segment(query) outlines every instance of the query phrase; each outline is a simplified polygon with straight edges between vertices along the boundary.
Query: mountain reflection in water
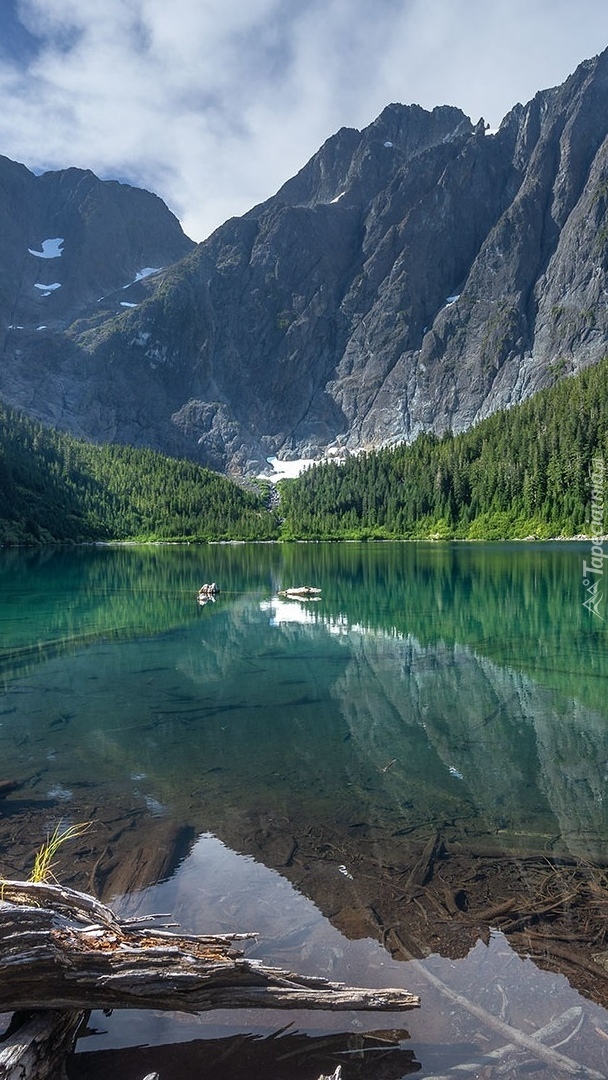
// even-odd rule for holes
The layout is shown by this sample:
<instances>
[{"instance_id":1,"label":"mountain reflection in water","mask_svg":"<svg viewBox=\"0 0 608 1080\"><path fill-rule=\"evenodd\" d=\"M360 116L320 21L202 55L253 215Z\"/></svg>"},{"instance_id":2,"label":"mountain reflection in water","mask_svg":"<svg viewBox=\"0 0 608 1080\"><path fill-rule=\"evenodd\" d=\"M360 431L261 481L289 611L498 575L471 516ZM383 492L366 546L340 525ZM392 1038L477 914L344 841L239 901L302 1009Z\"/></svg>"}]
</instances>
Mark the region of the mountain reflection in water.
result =
<instances>
[{"instance_id":1,"label":"mountain reflection in water","mask_svg":"<svg viewBox=\"0 0 608 1080\"><path fill-rule=\"evenodd\" d=\"M404 986L423 995L422 1009L406 1017L411 1039L392 1048L376 1076L405 1075L419 1061L422 1076L441 1075L458 1063L496 1071L498 1058L482 1058L507 1040L457 1004L427 974L513 1028L529 1033L563 1015L548 1043L566 1041L563 1052L603 1076L608 1036L604 925L608 904L603 793L608 757L605 632L582 606L579 587L584 545L319 544L80 550L67 553L3 553L0 568L2 598L0 738L4 777L22 784L0 803L1 871L8 877L27 871L33 850L56 820L94 820L85 840L73 846L55 869L60 879L139 910L171 910L185 928L196 931L258 930L257 955L278 964L354 983ZM343 1032L345 1019L291 1016L188 1019L116 1015L94 1021L109 1034L83 1039L71 1067L86 1056L91 1071L114 1046L220 1038L223 1032L269 1033L290 1022L309 1033ZM279 589L304 582L323 588L316 603L278 598ZM222 590L216 604L198 608L194 595L203 580L217 580ZM502 1054L499 1075L520 1075L531 1051L515 1047L511 1074ZM262 1059L248 1075L288 1075ZM540 1075L555 1076L555 1064L540 1058ZM366 1026L399 1028L393 1016ZM106 1067L118 1077L122 1067L115 1057ZM351 1016L347 1031L361 1031Z\"/></svg>"}]
</instances>

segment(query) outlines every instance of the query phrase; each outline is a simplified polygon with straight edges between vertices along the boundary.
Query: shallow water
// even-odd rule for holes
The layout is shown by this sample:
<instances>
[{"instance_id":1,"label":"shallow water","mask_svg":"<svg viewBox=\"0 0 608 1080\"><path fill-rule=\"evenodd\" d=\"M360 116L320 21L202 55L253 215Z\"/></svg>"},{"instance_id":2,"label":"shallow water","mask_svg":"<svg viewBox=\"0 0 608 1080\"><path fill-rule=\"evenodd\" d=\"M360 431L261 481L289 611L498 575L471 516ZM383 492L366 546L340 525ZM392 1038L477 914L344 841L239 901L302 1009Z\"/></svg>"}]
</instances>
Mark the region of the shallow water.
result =
<instances>
[{"instance_id":1,"label":"shallow water","mask_svg":"<svg viewBox=\"0 0 608 1080\"><path fill-rule=\"evenodd\" d=\"M216 1040L231 1033L273 1033L287 1023L311 1034L402 1027L409 1030L394 1061L369 1060L367 1076L449 1075L458 1063L476 1067L453 1075L527 1075L532 1057L520 1049L483 1060L506 1040L448 992L527 1033L566 1013L554 1044L603 1076L608 1033L602 990L582 997L561 973L541 970L497 928L483 940L463 936L443 958L431 925L421 959L404 963L380 944L397 910L409 926L410 898L399 902L413 845L436 833L468 870L479 857L518 868L530 892L549 888L536 875L543 858L603 869L607 865L605 783L608 766L608 656L604 624L582 607L583 544L301 544L79 549L73 552L3 553L0 563L0 749L3 775L24 785L2 803L0 867L13 876L26 855L9 843L20 830L34 849L44 829L62 821L98 818L102 824L76 858L78 874L127 911L170 911L187 931L257 931L260 937L246 952L281 966L355 984L403 986L422 995L423 1008L404 1017L248 1014L157 1018L138 1013L93 1014L90 1025L99 1031L80 1041L70 1075L142 1076L152 1068L140 1046ZM145 878L156 836L173 825L182 829L181 863L170 857L160 884ZM124 895L124 881L112 860L127 863L137 842L142 851L136 894ZM297 1074L281 1063L247 1064L247 1075L320 1075L317 1058ZM322 587L321 600L305 602L278 597L279 590L304 583ZM198 585L215 579L223 590L215 603L196 604ZM176 1050L161 1070L163 1080L190 1066ZM448 869L448 861L435 865L434 896ZM537 1075L556 1076L556 1068L540 1060ZM344 1076L357 1075L353 1061L344 1058ZM466 885L473 903L478 882Z\"/></svg>"}]
</instances>

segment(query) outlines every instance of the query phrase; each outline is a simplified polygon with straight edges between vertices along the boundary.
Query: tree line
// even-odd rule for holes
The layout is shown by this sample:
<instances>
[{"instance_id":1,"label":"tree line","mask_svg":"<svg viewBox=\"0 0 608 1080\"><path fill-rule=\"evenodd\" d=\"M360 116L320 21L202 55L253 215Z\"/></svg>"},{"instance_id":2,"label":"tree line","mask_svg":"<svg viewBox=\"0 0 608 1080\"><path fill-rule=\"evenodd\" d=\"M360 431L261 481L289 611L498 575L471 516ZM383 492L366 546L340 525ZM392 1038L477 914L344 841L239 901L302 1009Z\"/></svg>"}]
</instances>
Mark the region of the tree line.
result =
<instances>
[{"instance_id":1,"label":"tree line","mask_svg":"<svg viewBox=\"0 0 608 1080\"><path fill-rule=\"evenodd\" d=\"M268 511L261 493L249 492L225 477L190 461L170 458L149 449L110 444L97 446L43 426L11 408L0 404L0 543L4 545L121 540L161 541L264 540L278 536L277 515Z\"/></svg>"},{"instance_id":2,"label":"tree line","mask_svg":"<svg viewBox=\"0 0 608 1080\"><path fill-rule=\"evenodd\" d=\"M247 490L225 477L188 460L172 459L149 449L111 444L97 446L45 427L0 403L0 543L4 545L114 540L171 541L337 539L489 539L590 535L593 463L599 459L608 469L608 359L571 377L564 378L519 405L490 416L464 434L421 435L411 444L353 455L342 464L326 463L312 467L296 479L281 481L279 510L270 510L265 490Z\"/></svg>"},{"instance_id":3,"label":"tree line","mask_svg":"<svg viewBox=\"0 0 608 1080\"><path fill-rule=\"evenodd\" d=\"M421 434L412 444L351 456L344 464L324 463L281 485L282 536L286 539L404 538L487 539L589 535L593 460L600 458L608 469L608 359L572 377L563 379L519 405L490 416L466 432L456 435Z\"/></svg>"}]
</instances>

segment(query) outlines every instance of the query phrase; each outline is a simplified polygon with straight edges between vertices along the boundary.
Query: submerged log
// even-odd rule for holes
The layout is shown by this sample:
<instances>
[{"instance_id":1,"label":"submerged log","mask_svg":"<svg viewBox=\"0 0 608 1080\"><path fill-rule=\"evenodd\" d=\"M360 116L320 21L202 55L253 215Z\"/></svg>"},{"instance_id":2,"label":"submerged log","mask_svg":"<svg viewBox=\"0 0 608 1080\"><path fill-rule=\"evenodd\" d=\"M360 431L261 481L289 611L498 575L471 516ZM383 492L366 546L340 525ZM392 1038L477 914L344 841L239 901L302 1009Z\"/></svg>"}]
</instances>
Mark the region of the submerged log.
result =
<instances>
[{"instance_id":1,"label":"submerged log","mask_svg":"<svg viewBox=\"0 0 608 1080\"><path fill-rule=\"evenodd\" d=\"M68 1011L98 1008L148 1008L190 1012L242 1007L347 1010L399 1011L419 1007L419 998L401 989L376 989L356 988L275 968L245 957L233 943L257 935L192 936L161 929L139 928L90 896L56 885L4 881L0 887L0 1012L49 1008Z\"/></svg>"},{"instance_id":2,"label":"submerged log","mask_svg":"<svg viewBox=\"0 0 608 1080\"><path fill-rule=\"evenodd\" d=\"M393 955L400 954L410 962L412 968L440 992L440 994L504 1037L509 1045L524 1049L551 1067L553 1076L571 1076L586 1080L606 1080L603 1074L566 1056L551 1046L545 1046L542 1040L552 1029L552 1025L540 1028L533 1034L517 1029L499 1018L492 1015L485 1009L450 987L412 955L395 927L391 927L387 934L387 943L393 942L396 948L390 948ZM455 1066L459 1071L468 1069L468 1064ZM437 1076L433 1080L444 1080L446 1078Z\"/></svg>"},{"instance_id":3,"label":"submerged log","mask_svg":"<svg viewBox=\"0 0 608 1080\"><path fill-rule=\"evenodd\" d=\"M12 780L0 780L0 799L4 799L10 794L19 789L23 786L23 782Z\"/></svg>"}]
</instances>

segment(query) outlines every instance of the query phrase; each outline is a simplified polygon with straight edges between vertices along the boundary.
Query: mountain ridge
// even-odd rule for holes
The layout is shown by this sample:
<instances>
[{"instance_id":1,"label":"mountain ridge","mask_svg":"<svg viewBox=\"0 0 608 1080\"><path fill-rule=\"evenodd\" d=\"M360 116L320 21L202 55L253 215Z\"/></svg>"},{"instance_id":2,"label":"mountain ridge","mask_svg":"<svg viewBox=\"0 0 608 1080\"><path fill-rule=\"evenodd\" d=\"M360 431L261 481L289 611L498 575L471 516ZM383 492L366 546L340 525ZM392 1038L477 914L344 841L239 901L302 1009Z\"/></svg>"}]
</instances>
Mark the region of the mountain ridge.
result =
<instances>
[{"instance_id":1,"label":"mountain ridge","mask_svg":"<svg viewBox=\"0 0 608 1080\"><path fill-rule=\"evenodd\" d=\"M454 106L389 105L362 131L342 127L278 193L220 228L196 247L170 225L171 213L137 195L137 233L112 256L107 297L94 302L92 281L67 303L60 286L43 298L23 289L14 289L13 310L36 318L43 300L59 312L54 323L18 330L4 298L8 273L0 268L0 319L6 319L0 396L40 419L97 441L122 441L197 460L215 469L242 474L262 471L269 456L320 457L330 448L372 448L414 439L421 432L457 431L602 358L608 337L608 51L582 64L561 86L538 92L528 104L514 106L493 135ZM116 223L115 188L102 188L80 202L79 221L109 216ZM85 179L67 170L44 182L60 204L62 182L75 200ZM98 244L95 285L109 250ZM158 271L128 283L123 278L145 268ZM143 245L148 220L154 225L155 244ZM9 186L0 167L5 205ZM123 191L121 213L128 211Z\"/></svg>"}]
</instances>

